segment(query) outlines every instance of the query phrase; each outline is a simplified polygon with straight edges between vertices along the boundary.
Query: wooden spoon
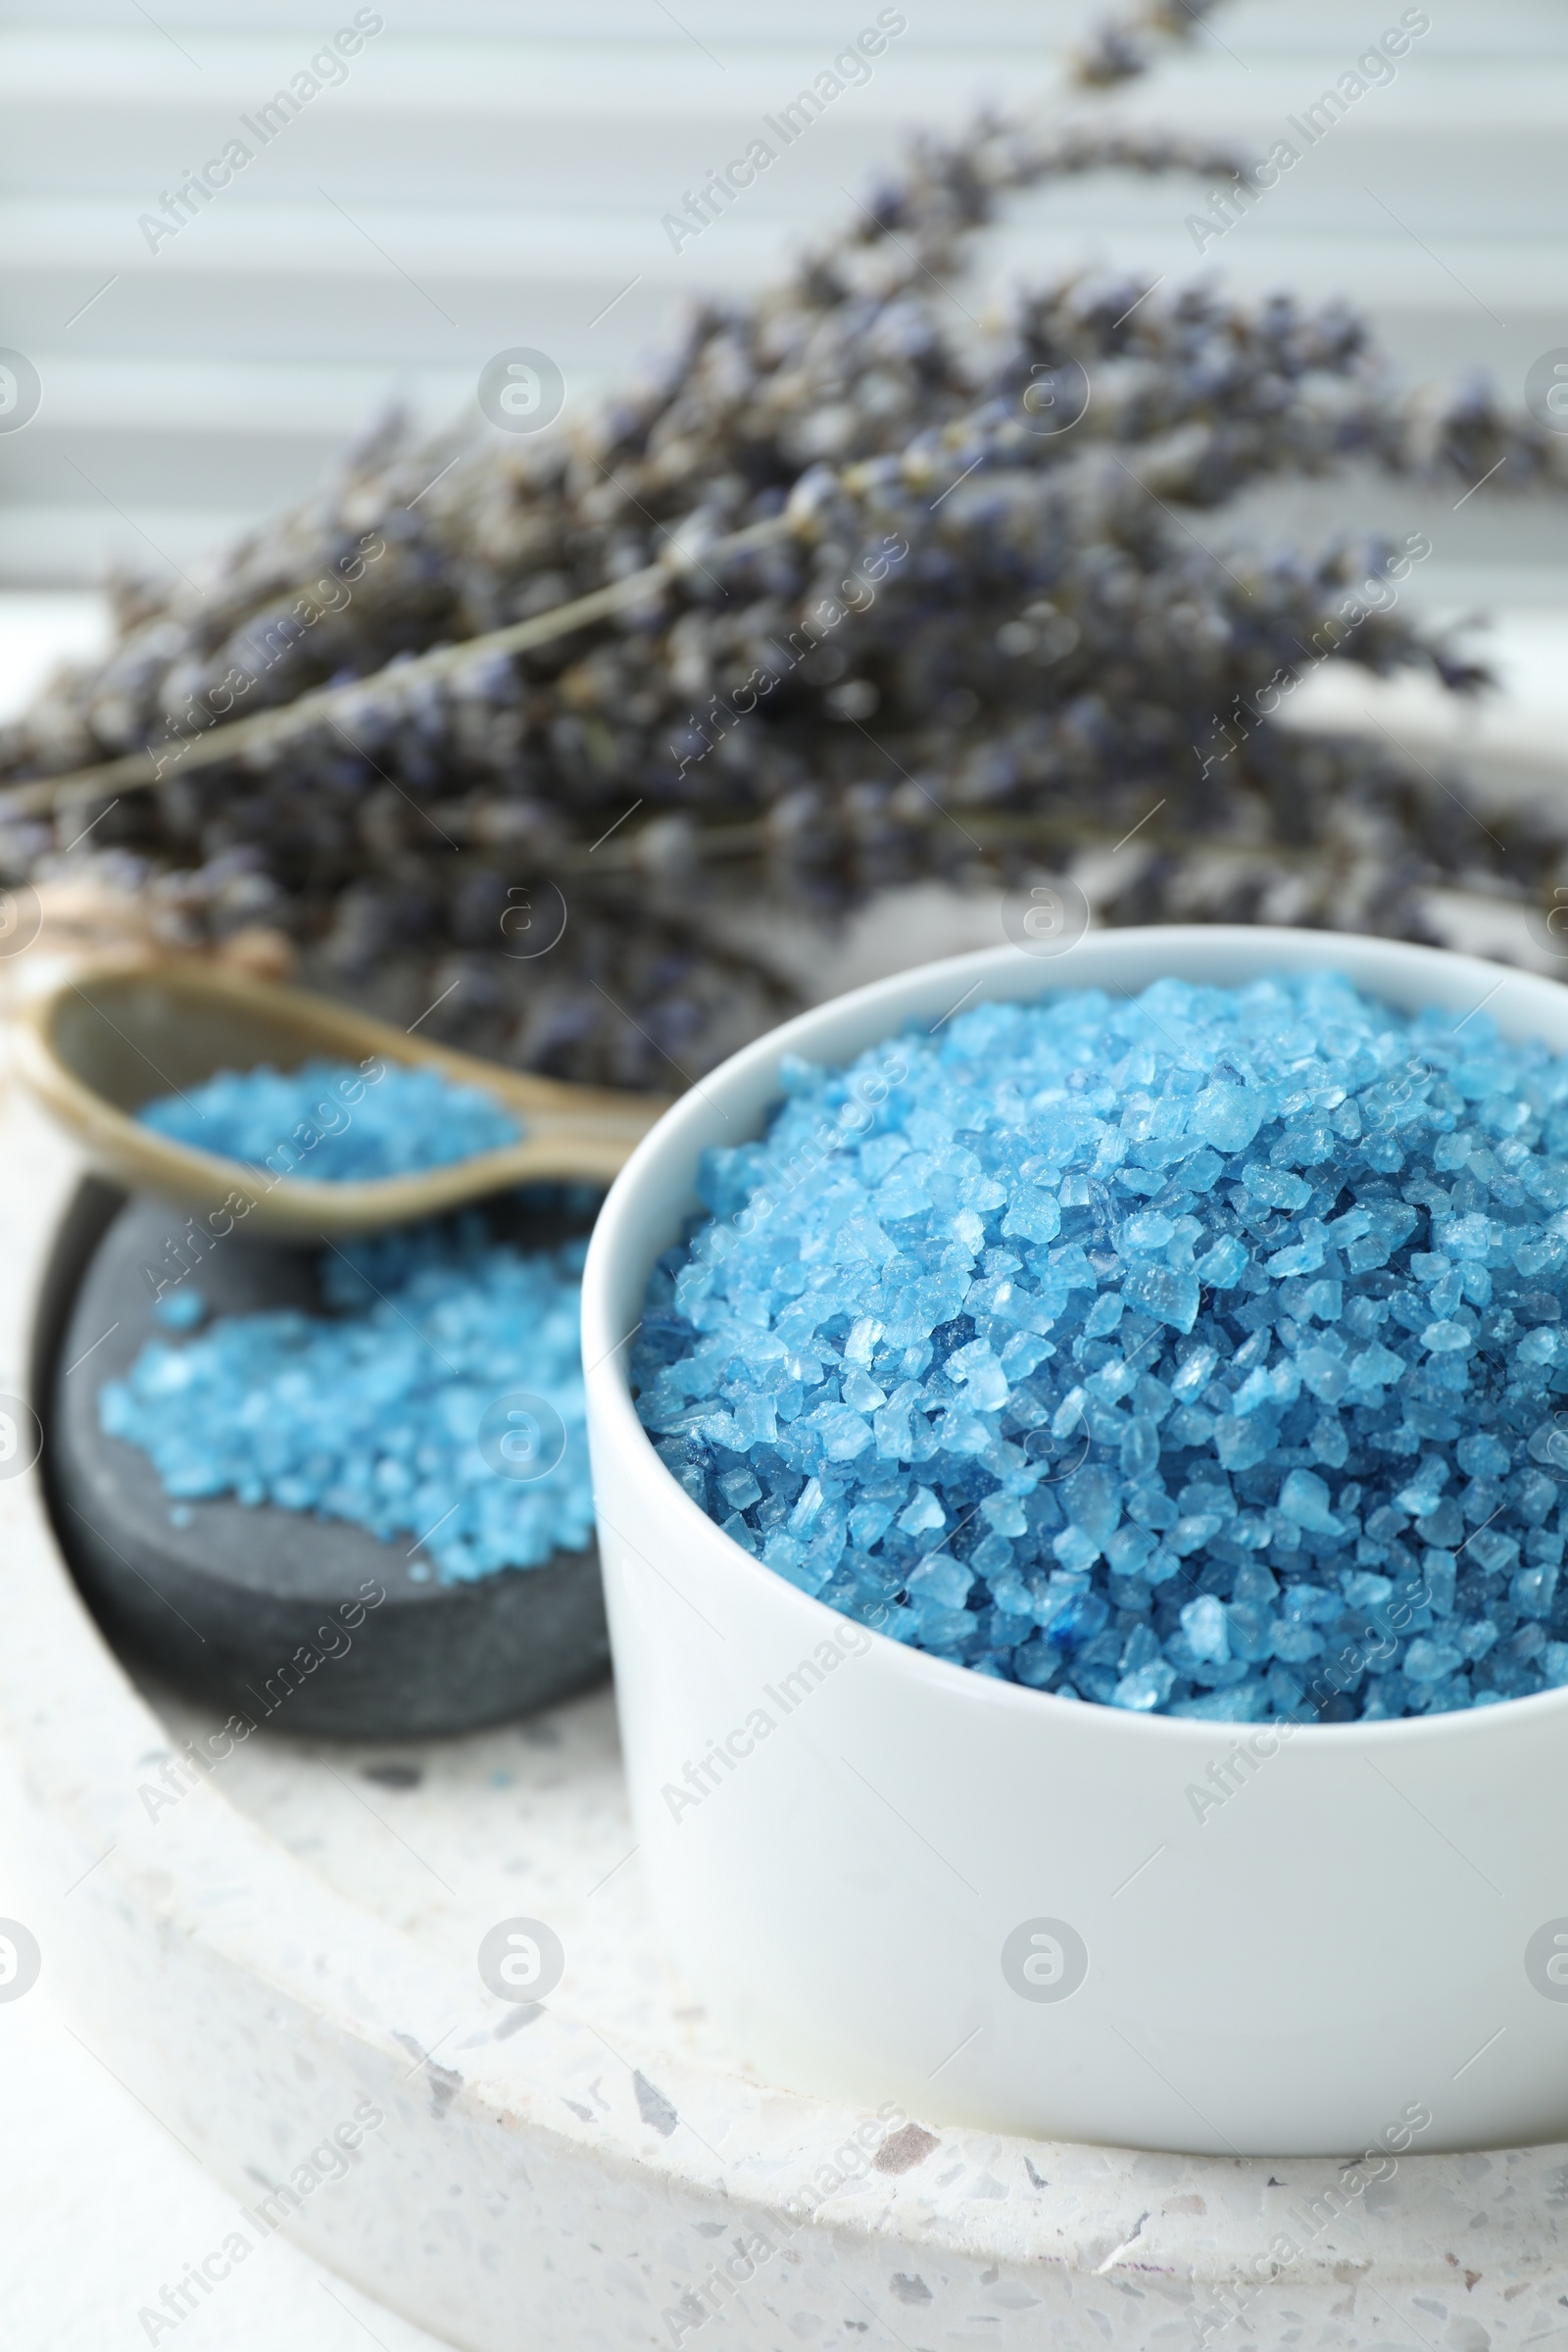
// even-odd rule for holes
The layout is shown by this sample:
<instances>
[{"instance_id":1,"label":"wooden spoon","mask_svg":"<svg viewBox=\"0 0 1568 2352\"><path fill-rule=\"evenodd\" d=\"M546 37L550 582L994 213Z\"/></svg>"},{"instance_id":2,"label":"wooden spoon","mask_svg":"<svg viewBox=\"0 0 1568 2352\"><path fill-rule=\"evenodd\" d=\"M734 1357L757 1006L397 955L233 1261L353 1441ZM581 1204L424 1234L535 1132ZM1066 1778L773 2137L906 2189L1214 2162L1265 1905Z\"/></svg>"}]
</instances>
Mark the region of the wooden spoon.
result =
<instances>
[{"instance_id":1,"label":"wooden spoon","mask_svg":"<svg viewBox=\"0 0 1568 2352\"><path fill-rule=\"evenodd\" d=\"M313 995L191 962L138 959L90 964L17 1009L17 1069L28 1088L105 1175L127 1190L153 1192L246 1232L298 1239L366 1232L444 1213L468 1200L527 1182L581 1179L609 1182L666 1106L664 1099L582 1087L527 1075L422 1041ZM148 1102L198 1086L221 1069L245 1070L265 1062L286 1072L318 1055L339 1063L392 1062L433 1068L455 1083L481 1088L516 1120L522 1135L512 1145L416 1173L338 1183L250 1165L175 1143L132 1115Z\"/></svg>"}]
</instances>

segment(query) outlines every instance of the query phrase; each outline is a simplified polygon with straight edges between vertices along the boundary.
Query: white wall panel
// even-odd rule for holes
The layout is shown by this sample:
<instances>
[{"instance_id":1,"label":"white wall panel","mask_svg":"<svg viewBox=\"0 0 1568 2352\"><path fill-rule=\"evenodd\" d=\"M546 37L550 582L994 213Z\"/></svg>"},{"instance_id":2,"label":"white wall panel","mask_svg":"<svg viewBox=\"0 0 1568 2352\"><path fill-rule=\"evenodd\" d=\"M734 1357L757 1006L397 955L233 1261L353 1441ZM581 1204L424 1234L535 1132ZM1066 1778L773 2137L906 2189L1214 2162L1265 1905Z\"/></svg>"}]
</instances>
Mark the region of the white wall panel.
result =
<instances>
[{"instance_id":1,"label":"white wall panel","mask_svg":"<svg viewBox=\"0 0 1568 2352\"><path fill-rule=\"evenodd\" d=\"M683 296L763 283L919 125L957 126L975 101L1053 103L1059 53L1085 13L1058 0L907 0L908 29L721 221L674 253L660 220L876 15L870 1L782 6L605 0L567 10L518 0L385 1L385 29L182 230L151 251L137 220L298 70L354 9L164 0L152 19L125 0L4 0L0 7L0 341L27 353L44 383L38 416L0 443L0 580L75 584L115 562L188 566L212 541L310 489L346 436L397 393L430 425L470 417L477 370L496 349L522 342L549 350L566 373L569 416L658 342ZM982 257L984 276L1003 286L1089 262L1178 280L1201 273L1252 295L1285 284L1316 297L1343 291L1368 308L1400 365L1419 375L1482 367L1515 396L1535 356L1568 340L1568 19L1554 0L1446 0L1389 86L1371 90L1253 215L1200 256L1184 221L1196 199L1185 185L1097 179L1018 203ZM1265 147L1400 12L1394 0L1242 0L1151 81L1091 106ZM1487 498L1455 527L1445 571L1536 595L1562 544L1556 522Z\"/></svg>"}]
</instances>

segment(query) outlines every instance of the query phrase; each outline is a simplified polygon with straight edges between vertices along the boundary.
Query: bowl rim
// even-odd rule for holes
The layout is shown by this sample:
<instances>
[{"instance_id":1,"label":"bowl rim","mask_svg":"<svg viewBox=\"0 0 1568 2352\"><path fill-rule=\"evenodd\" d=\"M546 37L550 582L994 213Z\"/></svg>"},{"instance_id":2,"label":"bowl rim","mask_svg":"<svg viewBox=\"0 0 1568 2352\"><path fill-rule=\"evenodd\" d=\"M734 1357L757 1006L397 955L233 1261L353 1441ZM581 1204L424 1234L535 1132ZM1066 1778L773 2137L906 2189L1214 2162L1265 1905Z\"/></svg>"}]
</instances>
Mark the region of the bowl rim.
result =
<instances>
[{"instance_id":1,"label":"bowl rim","mask_svg":"<svg viewBox=\"0 0 1568 2352\"><path fill-rule=\"evenodd\" d=\"M582 1285L582 1344L591 1422L603 1415L607 1439L639 1478L651 1477L697 1540L710 1540L741 1588L796 1608L823 1631L855 1622L777 1575L732 1540L688 1494L658 1455L631 1399L625 1352L636 1330L612 1339L611 1257L632 1245L644 1177L666 1155L689 1152L693 1176L697 1152L685 1133L721 1089L738 1087L843 1015L890 1010L889 1041L898 1035L908 1001L943 976L973 976L977 987L994 974L1043 975L1043 984L984 1001L1031 1001L1104 982L1073 979L1076 949L1046 959L1006 944L916 965L813 1004L737 1051L676 1100L640 1142L610 1189L591 1233ZM1568 1719L1568 1686L1474 1708L1366 1722L1294 1724L1275 1717L1249 1724L1137 1712L1089 1700L1056 1701L1055 1726L1080 1728L1085 1737L1181 1743L1197 1752L1270 1733L1282 1748L1304 1734L1316 1751L1504 1737L1509 1722ZM1510 981L1534 994L1562 988L1552 978L1446 950L1373 935L1280 926L1190 924L1092 929L1079 944L1110 952L1168 944L1172 952L1242 952L1264 977L1275 954L1288 969L1335 969L1342 957L1419 971L1468 972L1479 983L1497 975L1482 999L1488 1008ZM985 1675L861 1627L883 1663L959 1703L1032 1710L1054 1695ZM1375 982L1354 980L1361 993L1377 996ZM1531 1027L1514 1022L1507 1033L1530 1037Z\"/></svg>"}]
</instances>

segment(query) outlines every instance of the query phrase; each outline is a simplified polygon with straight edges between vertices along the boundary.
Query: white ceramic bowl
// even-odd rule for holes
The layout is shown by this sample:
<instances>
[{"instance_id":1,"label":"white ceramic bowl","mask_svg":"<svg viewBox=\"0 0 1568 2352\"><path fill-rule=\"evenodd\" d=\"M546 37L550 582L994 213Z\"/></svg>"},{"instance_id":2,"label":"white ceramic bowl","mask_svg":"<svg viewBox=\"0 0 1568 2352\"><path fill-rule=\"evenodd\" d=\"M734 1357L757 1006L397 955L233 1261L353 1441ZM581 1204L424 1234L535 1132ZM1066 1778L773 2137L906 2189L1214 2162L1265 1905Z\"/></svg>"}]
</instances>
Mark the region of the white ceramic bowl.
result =
<instances>
[{"instance_id":1,"label":"white ceramic bowl","mask_svg":"<svg viewBox=\"0 0 1568 2352\"><path fill-rule=\"evenodd\" d=\"M1095 934L1055 960L1005 948L916 969L809 1011L735 1056L682 1099L642 1144L612 1189L593 1238L584 1286L584 1346L602 1550L633 1807L657 1912L682 1970L772 2080L1004 2131L1164 2148L1273 2155L1494 2145L1568 2136L1568 1992L1543 1965L1568 1938L1568 1690L1438 1719L1272 1730L1133 1715L982 1678L860 1630L753 1560L695 1505L661 1463L635 1416L623 1365L652 1265L692 1212L699 1152L760 1133L786 1052L832 1065L966 999L1024 999L1094 984L1134 992L1162 974L1231 984L1270 969L1335 967L1393 1005L1487 1008L1502 1030L1568 1052L1568 993L1553 983L1443 952L1349 936L1257 928L1174 927Z\"/></svg>"}]
</instances>

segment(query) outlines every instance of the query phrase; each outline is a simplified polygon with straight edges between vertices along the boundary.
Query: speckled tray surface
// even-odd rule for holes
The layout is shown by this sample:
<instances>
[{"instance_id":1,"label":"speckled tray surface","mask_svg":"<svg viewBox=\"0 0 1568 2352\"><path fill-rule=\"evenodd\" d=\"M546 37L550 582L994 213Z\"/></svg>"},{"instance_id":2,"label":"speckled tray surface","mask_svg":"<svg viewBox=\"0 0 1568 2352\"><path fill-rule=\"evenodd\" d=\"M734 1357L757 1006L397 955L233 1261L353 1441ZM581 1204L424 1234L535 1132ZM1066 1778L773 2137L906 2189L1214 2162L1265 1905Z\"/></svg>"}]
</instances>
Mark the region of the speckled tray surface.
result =
<instances>
[{"instance_id":1,"label":"speckled tray surface","mask_svg":"<svg viewBox=\"0 0 1568 2352\"><path fill-rule=\"evenodd\" d=\"M958 2342L1083 2352L1186 2345L1454 2352L1568 2343L1568 2148L1391 2158L1380 2168L1322 2160L1232 2161L1024 2142L898 2112L878 2116L774 2088L748 2072L667 1968L644 1903L608 1690L518 1724L458 1740L327 1747L270 1724L200 1773L177 1762L221 1731L219 1717L128 1677L103 1643L62 1566L34 1476L0 1479L2 1909L28 1924L92 2047L256 2215L295 2181L290 2234L388 2305L468 2352L695 2344L736 2352L879 2339L920 2352ZM81 1171L71 1152L12 1100L0 1117L0 1392L24 1390L29 1337ZM561 1983L542 2002L499 1997L477 1965L486 1933L517 1918L546 1924L564 1949ZM341 2171L309 2159L366 2102L380 2116Z\"/></svg>"}]
</instances>

